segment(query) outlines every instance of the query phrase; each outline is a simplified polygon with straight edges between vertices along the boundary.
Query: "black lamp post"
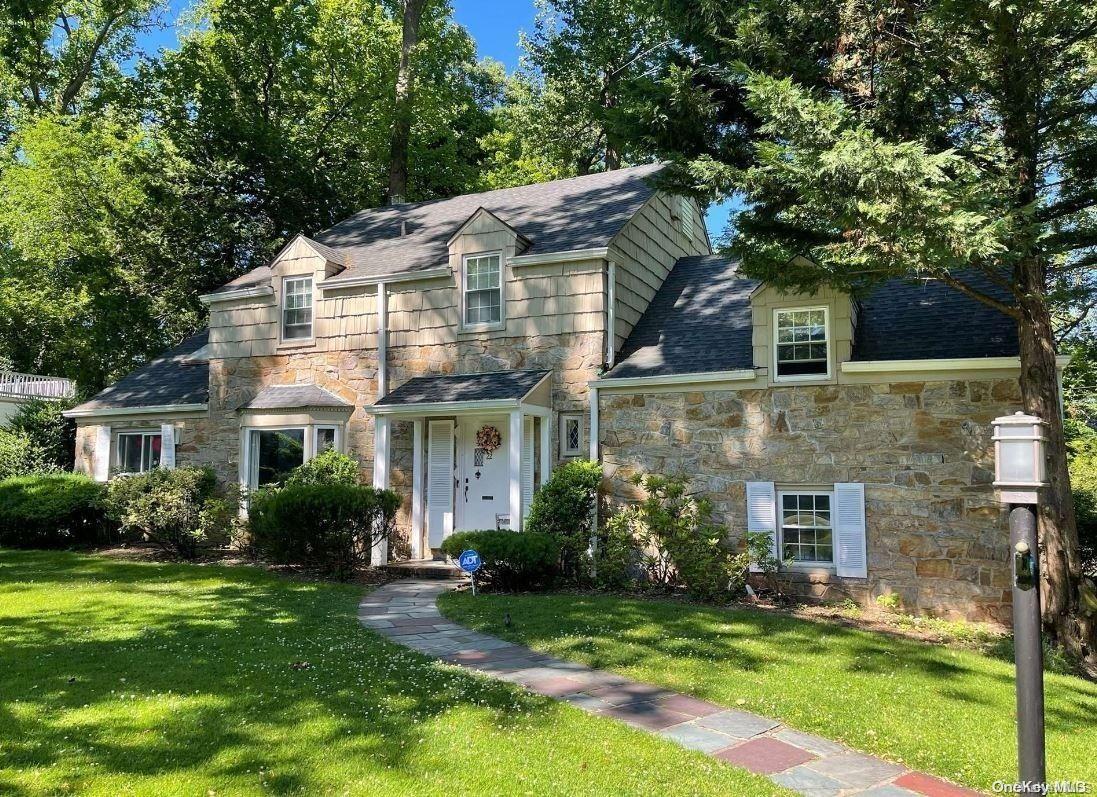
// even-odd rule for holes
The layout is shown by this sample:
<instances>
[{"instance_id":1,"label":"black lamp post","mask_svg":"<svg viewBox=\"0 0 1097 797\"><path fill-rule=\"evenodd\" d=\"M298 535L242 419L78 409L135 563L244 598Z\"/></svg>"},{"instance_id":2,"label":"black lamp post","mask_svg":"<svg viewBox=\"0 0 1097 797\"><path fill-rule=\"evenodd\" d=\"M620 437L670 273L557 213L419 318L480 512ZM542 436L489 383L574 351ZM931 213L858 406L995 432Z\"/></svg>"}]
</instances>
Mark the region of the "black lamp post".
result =
<instances>
[{"instance_id":1,"label":"black lamp post","mask_svg":"<svg viewBox=\"0 0 1097 797\"><path fill-rule=\"evenodd\" d=\"M1010 537L1013 572L1012 606L1016 671L1017 728L1019 777L1027 792L1038 793L1046 780L1045 757L1043 664L1036 506L1040 488L1045 484L1045 464L1043 422L1037 417L1019 412L993 420L995 449L996 477L994 484L1000 491L1000 501L1010 505Z\"/></svg>"}]
</instances>

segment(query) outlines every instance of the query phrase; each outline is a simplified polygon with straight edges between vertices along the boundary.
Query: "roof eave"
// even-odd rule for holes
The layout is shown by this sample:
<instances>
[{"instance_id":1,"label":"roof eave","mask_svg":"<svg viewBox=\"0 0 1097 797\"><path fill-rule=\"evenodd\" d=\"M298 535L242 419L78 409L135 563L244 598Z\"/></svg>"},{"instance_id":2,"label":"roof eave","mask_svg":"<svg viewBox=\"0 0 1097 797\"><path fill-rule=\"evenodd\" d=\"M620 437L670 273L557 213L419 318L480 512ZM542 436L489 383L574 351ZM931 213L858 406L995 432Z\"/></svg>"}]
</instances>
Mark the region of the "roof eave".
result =
<instances>
[{"instance_id":1,"label":"roof eave","mask_svg":"<svg viewBox=\"0 0 1097 797\"><path fill-rule=\"evenodd\" d=\"M85 408L81 406L62 412L63 417L70 418L109 417L123 415L150 415L203 412L208 410L208 403L188 403L186 404L152 405L133 407L113 407Z\"/></svg>"}]
</instances>

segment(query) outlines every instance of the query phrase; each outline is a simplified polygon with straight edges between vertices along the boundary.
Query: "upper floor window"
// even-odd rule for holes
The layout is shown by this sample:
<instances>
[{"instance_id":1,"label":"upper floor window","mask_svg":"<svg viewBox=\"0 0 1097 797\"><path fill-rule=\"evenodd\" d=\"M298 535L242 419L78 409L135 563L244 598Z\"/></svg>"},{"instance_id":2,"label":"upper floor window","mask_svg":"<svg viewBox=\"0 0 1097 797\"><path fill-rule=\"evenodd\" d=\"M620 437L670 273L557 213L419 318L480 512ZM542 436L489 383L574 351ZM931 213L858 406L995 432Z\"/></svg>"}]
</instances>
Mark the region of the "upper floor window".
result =
<instances>
[{"instance_id":1,"label":"upper floor window","mask_svg":"<svg viewBox=\"0 0 1097 797\"><path fill-rule=\"evenodd\" d=\"M162 434L158 432L123 432L118 435L117 458L117 469L119 473L143 473L159 467L161 458L162 442Z\"/></svg>"},{"instance_id":2,"label":"upper floor window","mask_svg":"<svg viewBox=\"0 0 1097 797\"><path fill-rule=\"evenodd\" d=\"M313 281L311 276L308 277L288 277L283 280L283 296L282 335L283 340L298 340L313 338Z\"/></svg>"},{"instance_id":3,"label":"upper floor window","mask_svg":"<svg viewBox=\"0 0 1097 797\"><path fill-rule=\"evenodd\" d=\"M829 332L828 313L826 308L800 308L775 311L775 366L777 379L799 379L829 376Z\"/></svg>"},{"instance_id":4,"label":"upper floor window","mask_svg":"<svg viewBox=\"0 0 1097 797\"><path fill-rule=\"evenodd\" d=\"M502 319L502 276L501 255L497 253L465 256L463 263L464 325L469 326L500 323Z\"/></svg>"}]
</instances>

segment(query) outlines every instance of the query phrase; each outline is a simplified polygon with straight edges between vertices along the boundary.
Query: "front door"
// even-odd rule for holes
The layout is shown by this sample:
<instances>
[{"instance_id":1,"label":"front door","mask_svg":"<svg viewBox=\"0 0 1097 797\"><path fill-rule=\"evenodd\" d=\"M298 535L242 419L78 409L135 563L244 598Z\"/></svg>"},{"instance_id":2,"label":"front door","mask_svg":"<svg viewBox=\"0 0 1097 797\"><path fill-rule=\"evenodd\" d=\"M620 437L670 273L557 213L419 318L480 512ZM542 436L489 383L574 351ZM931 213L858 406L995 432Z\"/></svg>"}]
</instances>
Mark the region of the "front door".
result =
<instances>
[{"instance_id":1,"label":"front door","mask_svg":"<svg viewBox=\"0 0 1097 797\"><path fill-rule=\"evenodd\" d=\"M481 416L462 419L459 447L459 468L456 500L459 530L497 529L497 516L507 516L509 511L508 422L507 416ZM498 442L496 447L490 448L491 441ZM489 447L485 447L480 443L488 443Z\"/></svg>"}]
</instances>

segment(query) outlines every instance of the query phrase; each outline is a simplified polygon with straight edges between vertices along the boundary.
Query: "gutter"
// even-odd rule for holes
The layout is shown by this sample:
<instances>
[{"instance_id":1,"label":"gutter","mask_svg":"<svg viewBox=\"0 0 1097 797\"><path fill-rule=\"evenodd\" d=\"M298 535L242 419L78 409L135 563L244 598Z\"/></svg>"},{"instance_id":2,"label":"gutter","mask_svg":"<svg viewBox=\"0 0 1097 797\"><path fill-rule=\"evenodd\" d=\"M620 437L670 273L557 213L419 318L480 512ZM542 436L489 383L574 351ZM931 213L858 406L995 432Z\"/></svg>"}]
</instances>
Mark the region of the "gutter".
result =
<instances>
[{"instance_id":1,"label":"gutter","mask_svg":"<svg viewBox=\"0 0 1097 797\"><path fill-rule=\"evenodd\" d=\"M1000 370L1020 368L1020 357L986 357L984 358L958 358L901 360L849 361L841 363L840 370L845 373L915 372L928 371L972 370ZM1060 355L1056 357L1057 369L1065 368L1071 360L1070 355Z\"/></svg>"},{"instance_id":2,"label":"gutter","mask_svg":"<svg viewBox=\"0 0 1097 797\"><path fill-rule=\"evenodd\" d=\"M199 300L202 304L207 306L214 303L224 302L244 298L248 298L273 295L274 291L273 287L269 285L260 285L240 289L209 294L199 296Z\"/></svg>"},{"instance_id":3,"label":"gutter","mask_svg":"<svg viewBox=\"0 0 1097 797\"><path fill-rule=\"evenodd\" d=\"M320 289L324 291L355 287L378 285L384 283L403 282L445 277L450 276L452 271L446 266L427 270L386 275L367 276L342 280L326 280L318 284Z\"/></svg>"},{"instance_id":4,"label":"gutter","mask_svg":"<svg viewBox=\"0 0 1097 797\"><path fill-rule=\"evenodd\" d=\"M194 403L190 404L156 405L129 408L121 407L80 409L76 408L62 412L63 416L69 418L108 417L124 415L158 415L191 412L203 412L208 410L208 403Z\"/></svg>"},{"instance_id":5,"label":"gutter","mask_svg":"<svg viewBox=\"0 0 1097 797\"><path fill-rule=\"evenodd\" d=\"M514 256L508 259L509 264L516 267L532 265L561 263L595 259L603 259L609 256L609 247L592 248L526 255Z\"/></svg>"},{"instance_id":6,"label":"gutter","mask_svg":"<svg viewBox=\"0 0 1097 797\"><path fill-rule=\"evenodd\" d=\"M668 385L701 384L716 382L739 381L753 380L756 376L755 369L736 369L738 370L706 372L652 376L596 379L588 382L588 386L595 389L604 388L649 387Z\"/></svg>"}]
</instances>

